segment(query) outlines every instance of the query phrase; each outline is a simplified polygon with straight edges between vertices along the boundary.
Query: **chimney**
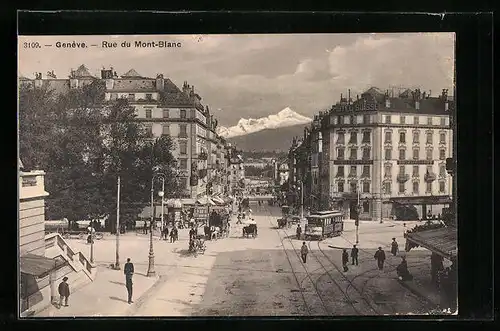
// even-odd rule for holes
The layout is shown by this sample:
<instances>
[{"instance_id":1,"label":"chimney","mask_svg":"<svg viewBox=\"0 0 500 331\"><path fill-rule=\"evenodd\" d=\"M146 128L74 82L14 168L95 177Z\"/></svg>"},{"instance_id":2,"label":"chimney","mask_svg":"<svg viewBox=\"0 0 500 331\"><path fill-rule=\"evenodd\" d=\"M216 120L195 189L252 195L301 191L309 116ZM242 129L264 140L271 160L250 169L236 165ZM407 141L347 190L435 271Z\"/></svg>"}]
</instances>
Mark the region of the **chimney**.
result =
<instances>
[{"instance_id":1,"label":"chimney","mask_svg":"<svg viewBox=\"0 0 500 331\"><path fill-rule=\"evenodd\" d=\"M164 79L163 74L158 74L156 77L156 89L159 91L163 91L164 89Z\"/></svg>"},{"instance_id":2,"label":"chimney","mask_svg":"<svg viewBox=\"0 0 500 331\"><path fill-rule=\"evenodd\" d=\"M391 106L390 98L387 96L385 98L385 106L386 108L390 108Z\"/></svg>"},{"instance_id":3,"label":"chimney","mask_svg":"<svg viewBox=\"0 0 500 331\"><path fill-rule=\"evenodd\" d=\"M350 89L348 89L348 104L350 104L351 100L350 93Z\"/></svg>"},{"instance_id":4,"label":"chimney","mask_svg":"<svg viewBox=\"0 0 500 331\"><path fill-rule=\"evenodd\" d=\"M415 109L418 110L420 109L420 90L418 89L416 89L414 93Z\"/></svg>"}]
</instances>

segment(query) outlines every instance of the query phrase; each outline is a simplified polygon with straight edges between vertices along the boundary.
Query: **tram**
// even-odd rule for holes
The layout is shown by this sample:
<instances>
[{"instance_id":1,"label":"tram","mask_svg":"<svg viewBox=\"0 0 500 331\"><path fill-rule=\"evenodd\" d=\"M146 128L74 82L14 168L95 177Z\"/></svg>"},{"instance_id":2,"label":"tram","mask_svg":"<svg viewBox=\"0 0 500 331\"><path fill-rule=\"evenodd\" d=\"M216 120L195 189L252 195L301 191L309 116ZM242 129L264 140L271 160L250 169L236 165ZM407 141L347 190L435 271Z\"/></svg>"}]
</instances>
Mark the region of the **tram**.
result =
<instances>
[{"instance_id":1,"label":"tram","mask_svg":"<svg viewBox=\"0 0 500 331\"><path fill-rule=\"evenodd\" d=\"M333 237L341 235L343 230L344 224L344 216L341 211L333 210L328 211L320 211L310 215L306 217L307 223L305 226L304 234L306 239L316 239L321 240L327 237Z\"/></svg>"}]
</instances>

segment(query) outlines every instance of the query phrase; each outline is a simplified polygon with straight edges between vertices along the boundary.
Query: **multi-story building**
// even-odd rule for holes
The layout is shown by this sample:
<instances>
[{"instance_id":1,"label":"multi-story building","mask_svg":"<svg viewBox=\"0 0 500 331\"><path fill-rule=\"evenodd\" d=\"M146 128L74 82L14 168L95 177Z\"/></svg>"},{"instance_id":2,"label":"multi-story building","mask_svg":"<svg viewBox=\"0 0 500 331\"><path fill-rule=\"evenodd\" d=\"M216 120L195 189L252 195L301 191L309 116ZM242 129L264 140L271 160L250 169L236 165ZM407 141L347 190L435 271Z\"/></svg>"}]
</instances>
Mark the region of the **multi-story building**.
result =
<instances>
[{"instance_id":1,"label":"multi-story building","mask_svg":"<svg viewBox=\"0 0 500 331\"><path fill-rule=\"evenodd\" d=\"M227 172L229 180L230 194L237 196L242 194L244 188L245 172L244 165L244 161L241 155L237 154L235 150L233 149L230 154L229 165Z\"/></svg>"},{"instance_id":2,"label":"multi-story building","mask_svg":"<svg viewBox=\"0 0 500 331\"><path fill-rule=\"evenodd\" d=\"M69 79L57 79L52 71L44 80L41 73L33 80L22 79L24 83L32 83L36 87L46 86L58 93L65 93L73 88L78 88L89 84L97 80L105 81L105 100L115 100L119 98L126 98L131 106L135 107L137 116L136 120L144 123L155 138L166 134L173 138L175 148L172 153L178 162L179 178L180 184L183 189L182 196L196 199L210 192L219 193L224 191L222 185L224 176L226 172L224 168L225 151L224 146L227 142L216 134L217 121L210 113L208 106L202 106L201 98L195 91L194 87L185 82L181 90L169 79L160 74L154 78L144 77L132 69L119 77L112 68L101 70L100 77L93 76L83 64L76 70L72 70Z\"/></svg>"},{"instance_id":3,"label":"multi-story building","mask_svg":"<svg viewBox=\"0 0 500 331\"><path fill-rule=\"evenodd\" d=\"M413 91L407 90L395 96L375 88L371 88L354 100L344 97L325 114L320 114L312 124L311 134L304 137L304 141L311 140L313 144L303 144L293 149L295 157L302 147L311 150L311 166L312 179L310 191L313 196L319 193L321 202L319 208L336 208L344 210L348 218L355 209L360 198L360 218L378 220L391 216L395 205L422 205L421 218L427 215L427 206L449 204L452 193L452 181L446 170L446 159L452 156L452 132L449 120L449 107L453 101L447 94L447 90L443 90L441 96L433 97L418 90ZM295 166L293 180L305 178ZM314 179L316 175L320 177L319 184ZM328 181L321 179L327 176Z\"/></svg>"}]
</instances>

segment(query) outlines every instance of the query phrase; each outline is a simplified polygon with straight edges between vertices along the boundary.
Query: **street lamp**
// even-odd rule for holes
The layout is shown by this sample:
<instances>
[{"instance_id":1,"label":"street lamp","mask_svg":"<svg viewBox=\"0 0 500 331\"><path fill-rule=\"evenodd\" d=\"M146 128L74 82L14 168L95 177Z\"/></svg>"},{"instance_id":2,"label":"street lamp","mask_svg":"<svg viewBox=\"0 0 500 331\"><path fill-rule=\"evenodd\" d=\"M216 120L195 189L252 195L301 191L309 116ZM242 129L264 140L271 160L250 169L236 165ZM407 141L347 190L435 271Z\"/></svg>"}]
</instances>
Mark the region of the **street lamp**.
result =
<instances>
[{"instance_id":1,"label":"street lamp","mask_svg":"<svg viewBox=\"0 0 500 331\"><path fill-rule=\"evenodd\" d=\"M358 178L357 193L357 197L356 214L356 218L355 222L356 228L356 244L360 243L359 242L359 217L361 208L360 205L360 181Z\"/></svg>"},{"instance_id":2,"label":"street lamp","mask_svg":"<svg viewBox=\"0 0 500 331\"><path fill-rule=\"evenodd\" d=\"M165 175L161 173L157 173L152 176L151 183L151 210L150 233L150 242L149 253L148 266L147 277L150 277L155 276L154 263L154 259L153 238L153 233L154 211L154 181L155 177L160 177L162 180L162 188L164 188ZM161 194L163 195L163 191L162 190ZM163 196L162 198L162 203L163 201ZM163 209L162 212L163 214Z\"/></svg>"}]
</instances>

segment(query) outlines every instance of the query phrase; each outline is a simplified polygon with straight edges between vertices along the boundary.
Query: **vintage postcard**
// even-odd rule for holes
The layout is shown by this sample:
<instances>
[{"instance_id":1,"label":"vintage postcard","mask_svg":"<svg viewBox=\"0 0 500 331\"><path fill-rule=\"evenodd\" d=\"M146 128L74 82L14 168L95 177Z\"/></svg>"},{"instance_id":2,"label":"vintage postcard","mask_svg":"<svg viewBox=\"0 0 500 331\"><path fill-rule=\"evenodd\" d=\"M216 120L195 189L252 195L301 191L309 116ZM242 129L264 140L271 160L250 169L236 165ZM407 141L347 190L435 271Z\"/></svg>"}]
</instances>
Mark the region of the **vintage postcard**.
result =
<instances>
[{"instance_id":1,"label":"vintage postcard","mask_svg":"<svg viewBox=\"0 0 500 331\"><path fill-rule=\"evenodd\" d=\"M451 33L374 33L366 34L130 35L18 36L19 141L19 312L22 317L265 316L360 316L454 314L457 310L457 251L454 120L455 100L454 77L455 35Z\"/></svg>"}]
</instances>

